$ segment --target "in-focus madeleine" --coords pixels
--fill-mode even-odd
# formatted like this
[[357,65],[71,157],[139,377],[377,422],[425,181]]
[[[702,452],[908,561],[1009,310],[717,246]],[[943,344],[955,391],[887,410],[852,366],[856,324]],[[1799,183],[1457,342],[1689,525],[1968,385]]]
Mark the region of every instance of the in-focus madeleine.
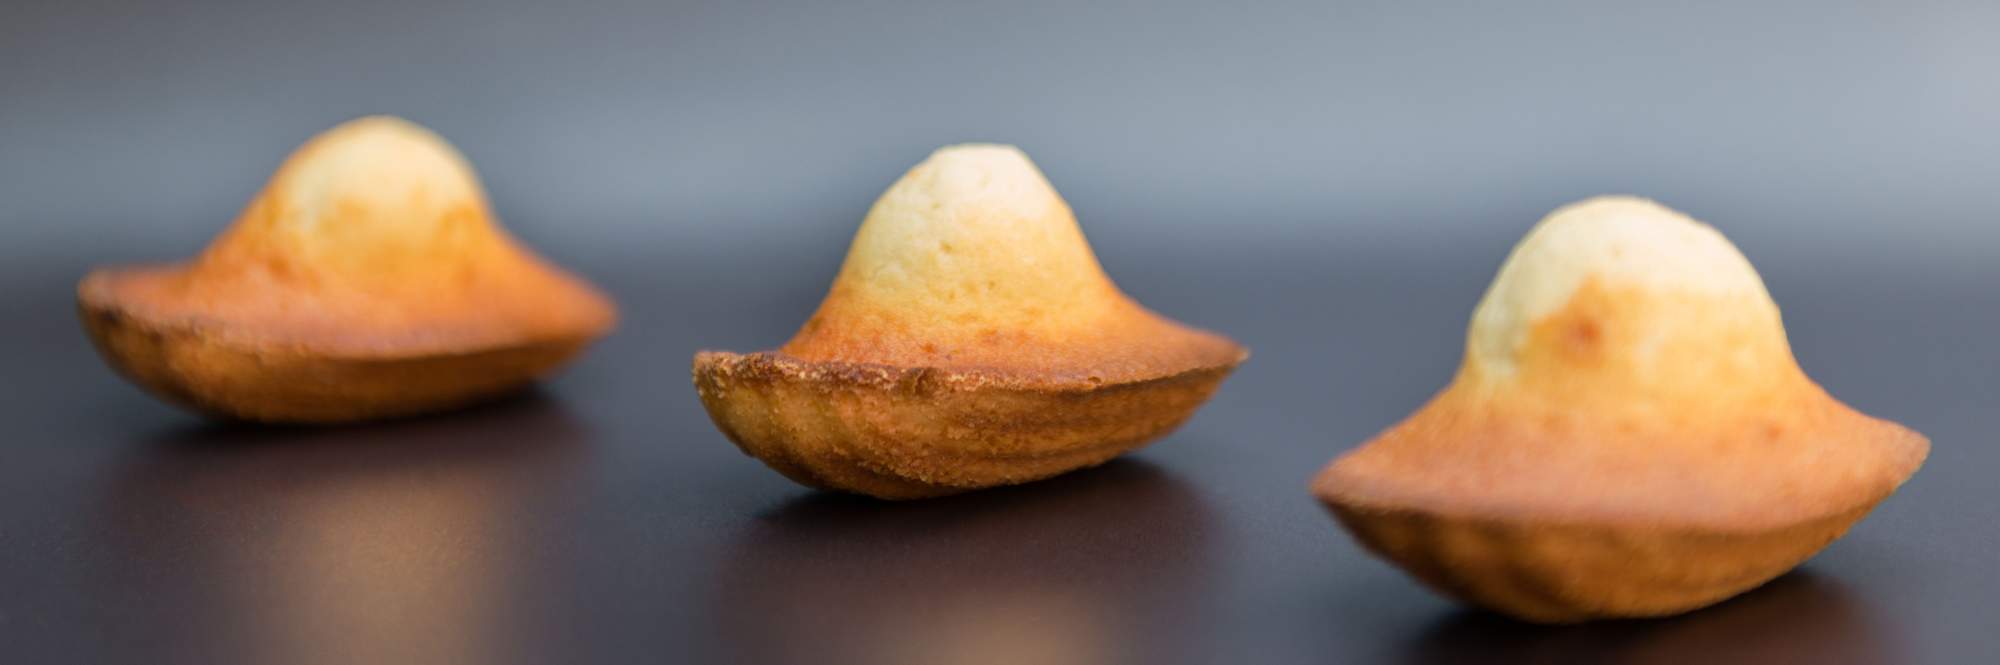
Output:
[[1101,463],[1163,435],[1185,421],[1248,353],[1230,340],[1166,320],[1127,298],[1103,272],[1065,202],[1021,151],[1007,146],[968,145],[943,148],[891,186],[868,214],[826,299],[798,333],[778,351],[747,354],[702,351],[694,358],[693,375],[699,395],[717,426],[741,448],[787,476],[810,486],[890,498],[915,498],[1030,481]]
[[170,401],[223,417],[280,422],[341,422],[411,414],[459,405],[520,387],[566,361],[614,325],[615,307],[588,284],[544,262],[507,235],[494,221],[473,170],[457,152],[430,131],[398,119],[372,116],[343,124],[310,140],[290,157],[234,223],[191,263],[97,269],[79,284],[80,315],[102,354],[124,375]]
[[1832,398],[1802,372],[1791,353],[1777,308],[1749,262],[1716,230],[1649,201],[1607,196],[1561,208],[1540,223],[1513,251],[1473,315],[1463,365],[1452,384],[1411,417],[1335,461],[1314,482],[1314,491],[1361,543],[1441,592],[1526,620],[1554,622],[1677,613],[1715,603],[1783,574],[1837,538],[1913,473],[1928,453],[1927,439],[1896,424],[1859,414]]

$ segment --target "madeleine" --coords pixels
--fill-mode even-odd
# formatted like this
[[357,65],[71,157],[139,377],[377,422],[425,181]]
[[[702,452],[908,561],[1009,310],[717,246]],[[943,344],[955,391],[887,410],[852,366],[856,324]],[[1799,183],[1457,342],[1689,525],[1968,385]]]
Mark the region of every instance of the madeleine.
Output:
[[894,184],[870,210],[825,301],[791,340],[777,351],[747,354],[703,351],[694,357],[693,378],[702,402],[721,431],[746,452],[803,485],[894,499],[924,497],[1035,480],[1104,462],[1170,432],[1193,413],[1248,353],[1230,340],[1164,319],[1125,296],[1103,272],[1067,205],[1023,153],[1007,146],[969,145],[941,149]]
[[352,120],[313,138],[290,156],[232,226],[189,263],[98,269],[79,284],[79,306],[86,329],[110,364],[132,380],[169,401],[222,417],[273,422],[343,422],[404,415],[452,407],[516,389],[558,367],[614,325],[615,307],[589,285],[539,259],[498,227],[470,165],[443,140],[421,127],[391,117]]
[[1453,383],[1408,419],[1340,458],[1318,476],[1313,490],[1362,544],[1443,593],[1526,620],[1548,622],[1673,614],[1718,602],[1787,572],[1840,536],[1913,473],[1927,455],[1928,441],[1914,431],[1858,413],[1829,396],[1797,367],[1776,307],[1750,263],[1718,231],[1647,200],[1607,196],[1564,207],[1541,222],[1513,251],[1472,317],[1463,364]]

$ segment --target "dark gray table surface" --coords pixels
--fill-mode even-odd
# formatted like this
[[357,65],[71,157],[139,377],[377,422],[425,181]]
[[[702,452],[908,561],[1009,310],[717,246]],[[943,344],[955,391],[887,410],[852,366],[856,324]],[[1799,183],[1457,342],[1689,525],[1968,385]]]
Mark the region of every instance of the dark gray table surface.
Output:
[[1444,601],[1358,549],[1306,494],[1305,483],[1321,464],[1417,407],[1456,367],[1465,319],[1511,239],[1499,230],[1429,251],[1342,251],[1338,247],[1259,244],[1195,250],[1134,233],[1098,234],[1099,254],[1126,289],[1166,314],[1229,332],[1256,354],[1189,425],[1151,447],[1102,467],[1035,484],[922,502],[890,503],[805,491],[739,453],[708,424],[687,379],[688,356],[699,347],[768,348],[806,316],[837,264],[846,224],[829,221],[825,233],[784,245],[701,248],[542,244],[611,290],[625,308],[622,329],[553,382],[518,398],[446,415],[350,428],[267,428],[211,424],[159,404],[117,379],[94,356],[74,320],[71,284],[93,260],[150,253],[141,249],[52,251],[7,267],[0,342],[7,378],[0,403],[0,656],[11,662],[1525,662],[1990,663],[2000,644],[2000,583],[1989,569],[2000,541],[1992,428],[2000,385],[2000,292],[1982,269],[1896,270],[1853,256],[1810,257],[1769,245],[1750,248],[1785,313],[1797,354],[1811,374],[1857,408],[1912,425],[1935,440],[1929,464],[1867,520],[1800,570],[1741,598],[1679,618],[1552,627],[1519,624]]

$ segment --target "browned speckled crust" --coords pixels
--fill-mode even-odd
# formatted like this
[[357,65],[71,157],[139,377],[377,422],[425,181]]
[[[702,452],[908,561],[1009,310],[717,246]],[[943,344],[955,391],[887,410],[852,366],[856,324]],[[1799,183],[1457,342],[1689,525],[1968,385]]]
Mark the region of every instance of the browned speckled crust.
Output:
[[717,425],[739,448],[796,481],[815,487],[894,499],[922,498],[1035,480],[1102,463],[1166,434],[1190,417],[1247,354],[1239,349],[1209,364],[1141,380],[1113,383],[1082,379],[1054,381],[994,373],[801,360],[778,353],[737,354],[705,351],[694,358],[693,378],[702,402]]
[[694,358],[694,382],[714,422],[744,451],[804,484],[889,498],[914,498],[1034,480],[1097,464],[1163,435],[1188,418],[1248,352],[1230,340],[1159,316],[1124,295],[1102,270],[1068,205],[1020,150],[1005,146],[971,145],[943,148],[904,175],[879,198],[855,235],[846,260],[819,308],[781,349],[748,355],[702,352]]
[[161,398],[198,411],[233,418],[266,422],[331,423],[403,416],[460,406],[518,389],[568,361],[593,340],[596,333],[526,340],[521,343],[453,352],[429,351],[409,354],[335,355],[295,343],[250,340],[191,320],[165,321],[137,317],[90,286],[98,282],[86,279],[78,310],[94,344],[114,369]]

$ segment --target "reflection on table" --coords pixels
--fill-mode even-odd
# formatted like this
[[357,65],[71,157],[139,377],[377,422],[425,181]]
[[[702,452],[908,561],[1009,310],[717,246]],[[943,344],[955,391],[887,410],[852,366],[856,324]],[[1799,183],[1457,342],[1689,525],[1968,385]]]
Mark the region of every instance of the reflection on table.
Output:
[[1442,618],[1410,645],[1407,662],[1423,664],[1481,662],[1680,664],[1721,665],[1735,663],[1762,665],[1785,662],[1866,664],[1892,662],[1883,635],[1865,609],[1831,579],[1802,568],[1727,602],[1679,616],[1657,619],[1605,621],[1566,626],[1546,626],[1521,623],[1484,611],[1466,610]]
[[823,493],[807,494],[763,516],[740,535],[713,583],[712,615],[726,642],[745,651],[711,655],[726,662],[864,662],[896,664],[1160,662],[1183,647],[1174,634],[1193,635],[1199,626],[1147,635],[1139,629],[1201,616],[1197,608],[1165,606],[1199,596],[1212,583],[1211,516],[1198,497],[1183,481],[1142,461],[1127,459],[1048,481],[933,500],[900,503]]
[[132,570],[171,569],[177,578],[129,580],[151,588],[152,611],[200,616],[162,622],[175,628],[156,636],[163,659],[304,663],[486,663],[506,660],[507,632],[525,619],[514,614],[522,561],[549,523],[548,506],[588,448],[586,432],[555,401],[533,394],[490,406],[435,417],[353,427],[307,428],[207,425],[170,432],[141,447],[101,496],[99,536],[145,563]]

